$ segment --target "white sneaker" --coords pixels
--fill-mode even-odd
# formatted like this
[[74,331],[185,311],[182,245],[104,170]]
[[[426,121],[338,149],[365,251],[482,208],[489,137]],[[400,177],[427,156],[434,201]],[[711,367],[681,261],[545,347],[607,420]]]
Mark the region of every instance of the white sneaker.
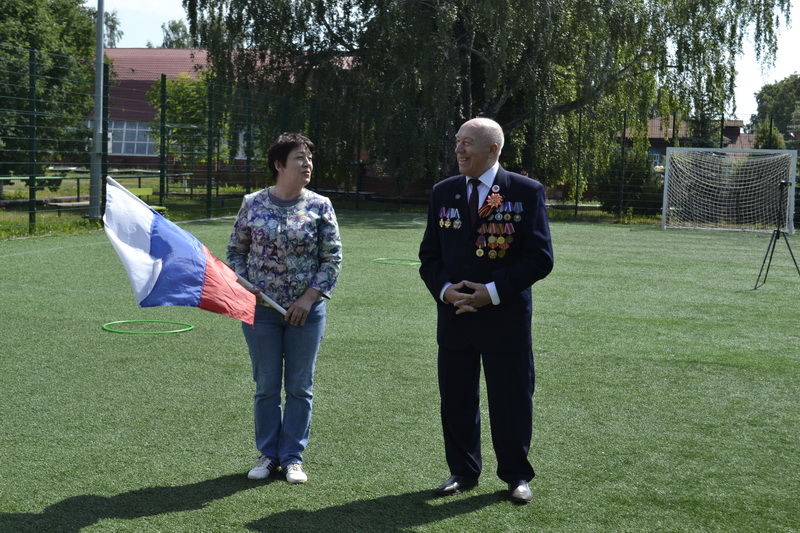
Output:
[[260,480],[268,478],[276,466],[276,462],[262,455],[257,460],[256,465],[247,473],[247,478],[253,480]]
[[303,470],[301,463],[291,463],[286,468],[286,478],[287,482],[294,484],[305,483],[308,479],[307,474]]

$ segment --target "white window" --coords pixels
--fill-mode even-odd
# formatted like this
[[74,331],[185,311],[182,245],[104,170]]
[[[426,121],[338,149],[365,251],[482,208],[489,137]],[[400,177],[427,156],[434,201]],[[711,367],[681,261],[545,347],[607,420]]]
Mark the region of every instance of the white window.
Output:
[[109,132],[111,136],[111,147],[110,154],[115,155],[128,155],[151,156],[156,155],[155,142],[149,133],[149,122],[111,120],[109,123]]
[[649,151],[648,156],[650,163],[652,167],[658,166],[662,164],[662,154],[658,152],[654,151]]

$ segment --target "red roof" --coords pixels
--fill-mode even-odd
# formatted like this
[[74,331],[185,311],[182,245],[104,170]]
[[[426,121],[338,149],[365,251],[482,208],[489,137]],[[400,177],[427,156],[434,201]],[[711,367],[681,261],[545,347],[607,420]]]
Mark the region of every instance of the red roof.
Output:
[[[672,116],[665,119],[659,118],[648,119],[648,130],[647,137],[651,139],[669,139],[673,136]],[[726,119],[724,125],[725,129],[733,128],[735,132],[744,127],[744,122],[740,120],[734,120]],[[681,138],[688,137],[690,133],[687,122],[682,120],[678,125],[677,137]],[[626,131],[626,137],[631,137],[634,129],[629,127]]]
[[726,148],[745,149],[753,149],[755,138],[754,134],[747,133],[743,133],[734,139],[729,139],[730,143]]
[[139,48],[105,48],[105,55],[112,61],[114,72],[118,80],[157,80],[162,73],[166,74],[168,79],[173,79],[184,73],[196,78],[198,70],[207,67],[207,51],[198,49]]

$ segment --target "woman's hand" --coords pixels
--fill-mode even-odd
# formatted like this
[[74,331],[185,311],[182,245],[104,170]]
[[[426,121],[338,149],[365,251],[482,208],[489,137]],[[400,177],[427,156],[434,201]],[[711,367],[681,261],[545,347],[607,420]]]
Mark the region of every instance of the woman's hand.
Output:
[[302,296],[295,301],[287,310],[285,317],[285,320],[292,325],[301,326],[305,324],[309,312],[312,306],[320,297],[320,293],[315,289],[309,287]]

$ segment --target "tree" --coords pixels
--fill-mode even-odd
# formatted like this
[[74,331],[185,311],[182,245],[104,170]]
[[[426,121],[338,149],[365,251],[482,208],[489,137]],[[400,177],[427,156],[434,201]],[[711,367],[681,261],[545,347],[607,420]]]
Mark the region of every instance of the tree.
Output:
[[757,114],[750,118],[755,125],[760,124],[771,119],[775,128],[779,131],[783,132],[787,131],[787,127],[791,121],[797,103],[800,99],[800,75],[793,74],[773,84],[764,85],[756,95],[757,106]]
[[183,20],[171,20],[166,23],[162,23],[161,27],[164,36],[161,48],[192,48],[192,40],[187,28]]
[[[93,10],[84,7],[81,0],[4,0],[0,5],[0,103],[0,174],[27,174],[32,171],[42,173],[44,163],[58,159],[60,154],[71,152],[77,156],[87,155],[86,143],[90,136],[85,125],[92,103],[94,40]],[[35,99],[30,97],[30,74],[31,58],[35,72]],[[34,152],[30,143],[35,131],[37,142]],[[36,158],[36,167],[31,169],[31,156]],[[31,117],[35,117],[35,130],[31,125]]]
[[783,136],[776,127],[774,127],[768,120],[760,123],[756,131],[753,146],[757,149],[786,149],[786,145]]
[[[412,2],[381,0],[185,0],[191,34],[208,50],[215,74],[224,82],[266,86],[295,104],[296,122],[325,131],[332,119],[339,144],[325,149],[350,150],[360,144],[402,184],[420,178],[434,181],[453,168],[452,137],[461,121],[480,114],[497,119],[507,134],[506,162],[522,164],[546,183],[558,183],[570,178],[575,148],[564,140],[575,132],[580,114],[588,161],[597,169],[608,167],[623,113],[627,111],[635,130],[643,135],[648,117],[678,112],[686,117],[701,113],[722,114],[733,97],[736,55],[741,52],[743,37],[753,27],[757,54],[767,58],[774,56],[776,15],[789,13],[789,0],[646,0],[638,3],[613,0],[429,0]],[[311,113],[314,108],[326,110],[315,118]]]
[[[195,79],[186,74],[181,74],[174,79],[167,81],[168,114],[169,120],[167,132],[168,150],[176,160],[189,167],[204,161],[207,152],[208,96],[208,85],[204,79]],[[155,83],[147,93],[148,102],[158,111],[150,129],[150,134],[155,140],[155,146],[160,147],[160,85]]]
[[119,28],[121,26],[118,15],[117,10],[104,14],[104,22],[106,42],[105,46],[108,48],[116,48],[117,43],[125,33]]

